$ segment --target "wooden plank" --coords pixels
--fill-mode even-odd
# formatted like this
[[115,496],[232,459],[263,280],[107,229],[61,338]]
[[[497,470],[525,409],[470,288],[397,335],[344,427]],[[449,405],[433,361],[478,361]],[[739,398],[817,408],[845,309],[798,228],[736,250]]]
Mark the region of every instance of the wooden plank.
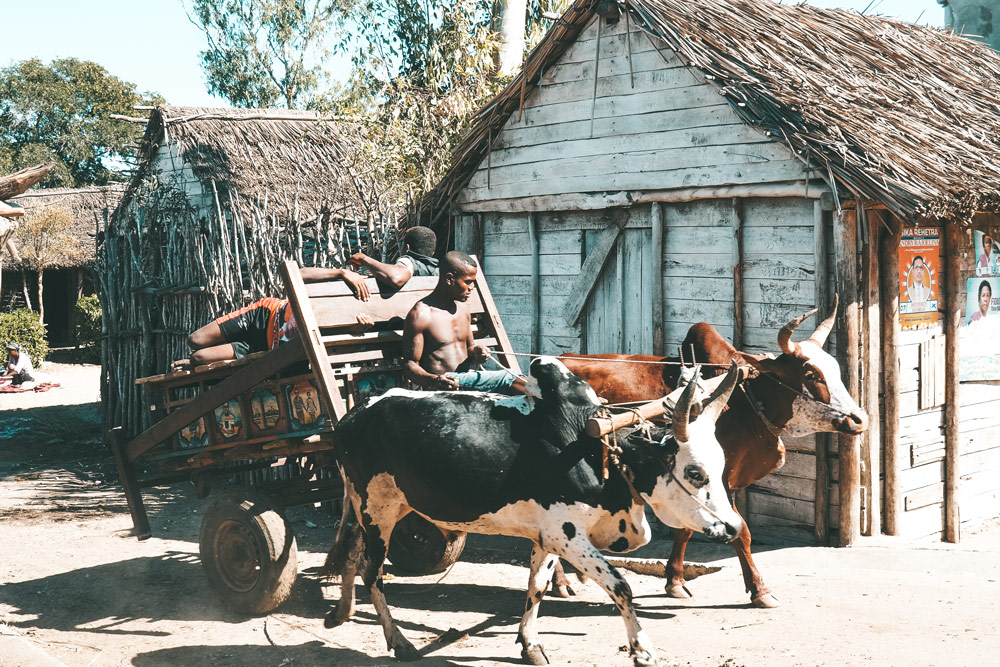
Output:
[[484,272],[480,271],[477,276],[476,285],[476,290],[479,294],[482,304],[482,309],[491,325],[501,351],[500,357],[502,362],[508,369],[517,374],[521,373],[517,358],[513,355],[514,349],[497,311],[496,305],[486,280]]
[[128,456],[124,441],[124,430],[121,426],[108,431],[108,440],[115,462],[126,499],[128,508],[133,521],[133,534],[141,540],[145,540],[151,536],[151,529],[143,501],[134,465]]
[[664,223],[665,207],[654,201],[651,205],[651,242],[652,258],[650,286],[652,333],[652,354],[659,356],[664,356],[663,299],[663,282],[661,278],[663,274],[664,234]]
[[[322,303],[319,298],[310,299],[300,273],[298,263],[287,259],[280,268],[288,299],[298,323],[301,341],[311,365],[325,413],[333,426],[347,413],[347,408],[340,393],[321,334],[317,316],[312,305],[314,301]],[[389,301],[373,300],[388,308]]]
[[[701,85],[697,73],[686,67],[667,67],[651,68],[653,59],[659,57],[649,51],[635,60],[643,69],[630,76],[628,70],[621,71],[622,59],[602,59],[598,62],[596,88],[594,78],[594,61],[574,67],[573,74],[589,71],[590,77],[586,79],[564,80],[534,89],[527,97],[525,108],[529,108],[590,99],[596,93],[597,98],[620,98],[657,91],[661,93],[679,88]],[[519,122],[516,116],[512,116],[508,125],[514,127],[524,122],[524,117]]]
[[[530,276],[524,275],[501,276],[490,276],[489,282],[493,292],[497,297],[501,295],[508,296],[523,296],[531,294]],[[574,275],[551,276],[541,275],[540,280],[543,301],[546,296],[556,297],[569,295],[578,276]]]
[[[877,535],[881,533],[882,521],[882,490],[880,481],[881,461],[881,430],[879,385],[881,353],[879,279],[880,270],[879,259],[880,217],[876,214],[868,219],[868,235],[864,248],[868,272],[866,278],[865,311],[864,315],[866,335],[865,348],[865,376],[864,407],[869,417],[869,428],[865,435],[866,449],[864,459],[867,473],[864,482],[868,490],[867,535]],[[895,276],[896,270],[893,266],[892,271]],[[865,211],[859,208],[859,214]]]
[[[531,254],[526,255],[504,256],[487,256],[482,263],[484,272],[491,280],[496,276],[531,276]],[[556,275],[575,275],[580,271],[579,256],[575,255],[564,254],[562,255],[547,255],[545,261],[540,264],[540,272],[541,276]]]
[[883,229],[880,244],[879,262],[884,269],[880,276],[882,379],[883,397],[882,412],[884,463],[884,494],[885,532],[890,535],[899,535],[899,516],[903,510],[899,475],[901,467],[899,433],[899,419],[900,415],[899,392],[899,282],[894,267],[898,267],[898,251],[902,227],[897,217],[884,213],[878,217],[888,226],[888,230]]
[[960,431],[959,378],[959,331],[964,300],[959,298],[964,292],[960,272],[961,250],[958,222],[945,222],[944,227],[944,246],[943,253],[945,260],[944,293],[945,308],[943,326],[946,339],[946,378],[944,412],[946,463],[944,522],[944,541],[956,543],[960,540],[959,473],[959,439]]
[[[814,462],[814,534],[817,544],[823,546],[829,544],[829,468],[828,451],[832,436],[827,433],[817,433],[816,438],[816,452]],[[817,200],[813,202],[814,267],[813,286],[814,303],[820,314],[829,312],[826,288],[826,279],[828,272],[825,215],[821,201]]]
[[[856,279],[856,219],[853,211],[845,210],[834,215],[834,229],[835,267],[837,288],[844,306],[840,335],[845,344],[840,356],[841,366],[847,373],[847,390],[856,400],[859,395],[859,309]],[[860,535],[860,454],[858,438],[854,436],[839,435],[839,477],[840,509],[838,542],[840,546],[851,546]]]
[[483,256],[483,230],[480,217],[476,215],[458,215],[455,221],[455,249],[465,253],[469,255],[479,257]]
[[567,323],[572,326],[576,324],[591,292],[597,280],[600,276],[606,261],[612,251],[629,215],[616,212],[612,216],[612,223],[600,234],[593,247],[588,253],[583,265],[579,271],[577,281],[571,293],[567,298],[564,316]]
[[134,461],[145,452],[197,419],[213,411],[216,407],[238,395],[250,387],[264,380],[290,365],[305,358],[306,354],[302,346],[293,341],[270,351],[256,362],[246,366],[201,394],[199,401],[185,405],[131,440],[125,447],[127,461]]
[[540,349],[541,330],[540,325],[540,271],[539,236],[535,214],[528,214],[528,225],[529,245],[531,252],[531,291],[532,319],[531,326],[532,346],[531,353],[538,353]]
[[[541,256],[564,254],[579,255],[582,241],[582,230],[578,229],[548,231],[540,222],[541,214],[532,212],[536,217],[536,225],[539,237],[539,244],[538,251]],[[504,255],[531,255],[530,237],[526,231],[522,233],[489,234],[485,238],[485,247],[487,255],[491,256]]]
[[908,512],[920,508],[935,504],[939,504],[943,502],[944,490],[944,483],[938,483],[933,485],[909,492],[904,496],[904,510]]
[[733,198],[731,204],[733,208],[732,251],[733,317],[733,326],[734,334],[733,345],[739,350],[744,349],[744,282],[743,269],[744,247],[745,242],[742,207],[741,199]]

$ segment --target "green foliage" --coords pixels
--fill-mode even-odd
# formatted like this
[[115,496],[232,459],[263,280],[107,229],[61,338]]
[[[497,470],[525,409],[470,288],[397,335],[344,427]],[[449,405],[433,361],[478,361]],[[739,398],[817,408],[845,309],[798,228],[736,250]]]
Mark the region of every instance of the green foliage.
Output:
[[289,109],[307,107],[325,74],[321,63],[328,54],[323,40],[352,0],[193,0],[193,20],[208,37],[208,49],[200,53],[210,92],[224,97],[237,107],[272,107],[281,102]]
[[[48,346],[45,327],[41,323],[38,314],[28,309],[21,309],[8,313],[0,313],[0,343],[5,347],[8,342],[17,342],[23,351],[27,352],[33,364],[36,368],[40,366],[48,352]],[[4,362],[6,359],[6,350],[3,348]]]
[[77,329],[77,339],[80,345],[86,348],[80,360],[85,363],[100,363],[101,349],[102,317],[102,309],[97,295],[90,295],[79,298],[74,309],[74,318]]
[[129,154],[128,146],[136,142],[141,128],[133,124],[109,118],[112,113],[134,115],[133,105],[162,103],[163,99],[155,94],[139,94],[134,84],[118,79],[96,63],[68,58],[55,60],[48,65],[37,59],[24,60],[0,69],[0,145],[6,147],[0,153],[0,166],[8,165],[11,170],[52,160],[58,165],[42,184],[46,187],[74,185],[102,184],[125,177],[109,170],[107,160],[118,160]]

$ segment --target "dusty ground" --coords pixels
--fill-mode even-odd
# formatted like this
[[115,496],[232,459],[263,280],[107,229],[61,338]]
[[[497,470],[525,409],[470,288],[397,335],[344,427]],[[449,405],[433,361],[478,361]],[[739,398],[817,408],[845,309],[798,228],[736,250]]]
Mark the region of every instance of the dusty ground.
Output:
[[[322,616],[338,592],[315,574],[331,537],[332,516],[313,509],[294,511],[291,517],[298,537],[300,576],[291,600],[268,618],[242,618],[223,610],[206,587],[196,551],[200,504],[183,484],[148,494],[154,537],[142,543],[129,536],[130,521],[107,452],[99,438],[95,367],[48,365],[46,370],[64,385],[46,394],[0,395],[0,665],[141,666],[168,665],[367,666],[392,664],[370,605],[362,593],[355,621],[333,631],[322,628]],[[657,646],[664,664],[719,667],[767,665],[989,665],[1000,656],[1000,531],[995,528],[964,537],[962,546],[912,545],[890,539],[867,541],[850,550],[758,547],[755,558],[783,606],[773,610],[749,609],[731,550],[698,543],[689,548],[689,559],[723,567],[690,583],[695,599],[666,600],[659,580],[629,573],[643,625]],[[427,653],[422,664],[475,666],[519,664],[519,648],[513,643],[524,598],[526,546],[515,541],[471,538],[465,556],[446,577],[393,578],[385,591],[404,632]],[[608,598],[593,584],[577,585],[578,597],[569,601],[550,599],[542,604],[539,628],[550,659],[556,664],[629,666],[632,662],[618,649],[626,642],[622,624]],[[469,636],[450,643],[433,640],[452,627]],[[663,556],[668,544],[647,546],[643,555]]]

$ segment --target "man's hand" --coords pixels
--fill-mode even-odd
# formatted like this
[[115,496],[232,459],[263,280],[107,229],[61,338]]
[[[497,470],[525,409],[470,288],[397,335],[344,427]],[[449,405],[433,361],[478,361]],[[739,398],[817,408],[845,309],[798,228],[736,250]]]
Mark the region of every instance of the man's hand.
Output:
[[471,346],[468,350],[468,355],[470,362],[474,365],[479,366],[486,362],[489,356],[489,352],[485,345],[479,344]]
[[350,257],[349,261],[352,266],[360,268],[360,267],[365,265],[365,261],[367,257],[364,253],[360,252],[356,252]]
[[352,290],[357,298],[362,301],[368,301],[370,297],[370,290],[364,278],[359,274],[348,269],[344,269],[342,277]]
[[441,390],[446,390],[450,391],[459,389],[459,384],[457,379],[446,375],[437,375],[432,384],[433,388]]
[[363,313],[357,315],[357,324],[351,328],[351,335],[360,335],[371,329],[375,323],[374,319],[370,315]]

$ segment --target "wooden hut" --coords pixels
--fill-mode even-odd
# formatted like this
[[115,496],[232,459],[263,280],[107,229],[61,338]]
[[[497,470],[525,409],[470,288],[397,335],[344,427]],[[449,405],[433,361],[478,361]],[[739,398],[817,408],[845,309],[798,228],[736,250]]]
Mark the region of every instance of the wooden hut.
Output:
[[[480,112],[455,155],[452,170],[424,201],[425,213],[439,227],[451,228],[455,247],[479,254],[514,348],[522,352],[673,353],[692,323],[708,321],[747,352],[777,351],[776,334],[784,322],[816,306],[823,314],[840,294],[839,328],[828,344],[839,357],[850,390],[873,418],[864,438],[822,436],[786,440],[787,464],[750,489],[745,502],[754,533],[849,545],[862,533],[958,539],[960,526],[999,514],[1000,389],[994,382],[959,384],[959,315],[966,310],[965,283],[975,271],[974,230],[996,233],[1000,168],[1000,57],[984,46],[934,29],[849,12],[758,0],[625,0],[620,3],[579,0],[555,23],[510,85]],[[917,243],[926,248],[920,281],[932,294],[906,294],[907,265]]]
[[132,384],[135,378],[165,372],[172,361],[187,356],[186,338],[192,331],[220,315],[265,296],[280,296],[283,290],[278,267],[287,258],[308,266],[340,266],[350,251],[380,252],[389,227],[389,207],[354,168],[352,134],[305,111],[224,109],[161,106],[151,110],[141,144],[139,163],[121,202],[110,221],[98,264],[105,331],[103,388],[105,425],[122,425],[132,435],[149,425],[139,388]]
[[[95,266],[97,235],[116,206],[123,190],[122,186],[89,187],[91,188],[30,190],[7,201],[19,205],[26,218],[50,209],[62,210],[70,216],[72,224],[65,234],[69,237],[64,249],[43,270],[43,293],[47,338],[51,346],[76,344],[74,309],[79,298],[94,291],[93,271]],[[37,272],[24,257],[4,262],[0,294],[0,307],[6,310],[31,306],[38,310]]]

